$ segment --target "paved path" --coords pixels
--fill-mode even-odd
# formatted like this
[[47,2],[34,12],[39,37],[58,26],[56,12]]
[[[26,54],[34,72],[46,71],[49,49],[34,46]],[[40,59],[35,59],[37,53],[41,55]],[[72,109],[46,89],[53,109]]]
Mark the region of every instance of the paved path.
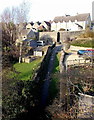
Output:
[[50,60],[48,66],[48,71],[46,75],[44,85],[43,83],[42,94],[41,103],[42,107],[45,107],[46,106],[47,98],[49,93],[48,93],[50,82],[50,76],[52,72],[54,65],[55,57],[56,53],[60,50],[61,46],[56,46],[53,50]]

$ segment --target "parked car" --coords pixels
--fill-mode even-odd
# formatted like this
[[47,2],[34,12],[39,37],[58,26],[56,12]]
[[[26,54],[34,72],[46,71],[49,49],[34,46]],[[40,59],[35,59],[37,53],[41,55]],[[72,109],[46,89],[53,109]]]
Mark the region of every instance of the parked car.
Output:
[[77,54],[82,55],[88,53],[94,53],[94,50],[92,49],[88,49],[86,50],[79,50],[77,53]]
[[77,53],[77,54],[82,55],[86,53],[86,50],[79,50]]
[[37,41],[37,46],[44,46],[45,44],[45,42],[43,41]]

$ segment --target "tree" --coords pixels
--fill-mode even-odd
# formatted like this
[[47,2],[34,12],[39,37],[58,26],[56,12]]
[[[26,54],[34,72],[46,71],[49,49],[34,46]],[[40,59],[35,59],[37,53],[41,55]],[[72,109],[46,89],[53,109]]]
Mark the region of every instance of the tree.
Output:
[[17,23],[15,24],[23,23],[27,22],[29,17],[27,16],[29,16],[30,6],[30,2],[28,1],[23,0],[23,2],[17,7],[13,7],[13,5],[10,9],[9,7],[5,8],[0,17],[1,17],[1,21],[6,23],[10,22]]
[[2,65],[6,65],[6,62],[10,63],[8,62],[11,61],[11,62],[15,60],[13,59],[17,59],[19,55],[19,50],[15,45],[15,41],[17,38],[17,32],[16,25],[14,23],[11,22],[7,23],[2,23],[2,46],[3,58],[2,59],[4,64]]
[[4,64],[6,60],[7,61],[6,57],[7,58],[10,60],[10,58],[12,62],[14,58],[18,58],[19,54],[19,47],[16,47],[15,43],[17,38],[18,38],[20,31],[20,27],[17,27],[17,24],[22,23],[24,23],[28,21],[28,17],[30,2],[23,1],[18,7],[7,8],[5,9],[0,17],[1,17],[2,34],[2,42],[3,56],[4,60],[3,58],[4,62],[3,60]]
[[16,7],[12,7],[11,9],[7,7],[8,8],[5,8],[1,15],[1,22],[6,23],[12,22],[15,23],[16,21]]
[[28,18],[30,17],[28,17],[30,9],[30,2],[28,1],[29,2],[23,1],[19,6],[18,8],[17,6],[16,13],[16,18],[17,16],[16,20],[17,18],[17,23],[23,23],[28,22]]

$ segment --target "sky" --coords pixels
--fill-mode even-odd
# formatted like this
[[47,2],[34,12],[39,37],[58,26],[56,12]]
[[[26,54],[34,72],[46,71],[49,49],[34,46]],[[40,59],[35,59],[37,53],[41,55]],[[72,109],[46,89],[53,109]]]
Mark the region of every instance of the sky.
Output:
[[[83,13],[90,13],[92,17],[92,1],[94,1],[94,0],[29,0],[30,2],[30,6],[29,21],[35,21],[33,22],[39,21],[41,22],[45,20],[46,21],[52,20],[55,18],[53,17],[60,16],[64,16],[65,14],[72,15],[76,15],[78,12],[78,14]],[[23,0],[0,0],[0,13],[5,9],[3,8],[14,6],[18,6]],[[26,1],[28,0],[25,0]]]

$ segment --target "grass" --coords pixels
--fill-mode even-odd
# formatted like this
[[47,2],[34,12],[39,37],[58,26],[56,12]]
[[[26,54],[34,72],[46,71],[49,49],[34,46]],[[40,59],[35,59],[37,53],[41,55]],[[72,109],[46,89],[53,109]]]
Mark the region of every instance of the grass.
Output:
[[41,58],[37,59],[33,61],[30,63],[17,63],[13,65],[13,67],[15,70],[14,72],[14,70],[9,73],[9,75],[11,78],[16,77],[16,79],[21,80],[28,80],[32,79],[32,77],[35,71],[38,67],[40,62],[41,62]]
[[53,74],[59,71],[59,65],[60,53],[58,53],[55,58],[55,61],[53,70]]
[[85,39],[81,39],[79,40],[75,40],[71,42],[71,45],[83,47],[89,47],[94,48],[94,39],[87,39],[89,40]]

